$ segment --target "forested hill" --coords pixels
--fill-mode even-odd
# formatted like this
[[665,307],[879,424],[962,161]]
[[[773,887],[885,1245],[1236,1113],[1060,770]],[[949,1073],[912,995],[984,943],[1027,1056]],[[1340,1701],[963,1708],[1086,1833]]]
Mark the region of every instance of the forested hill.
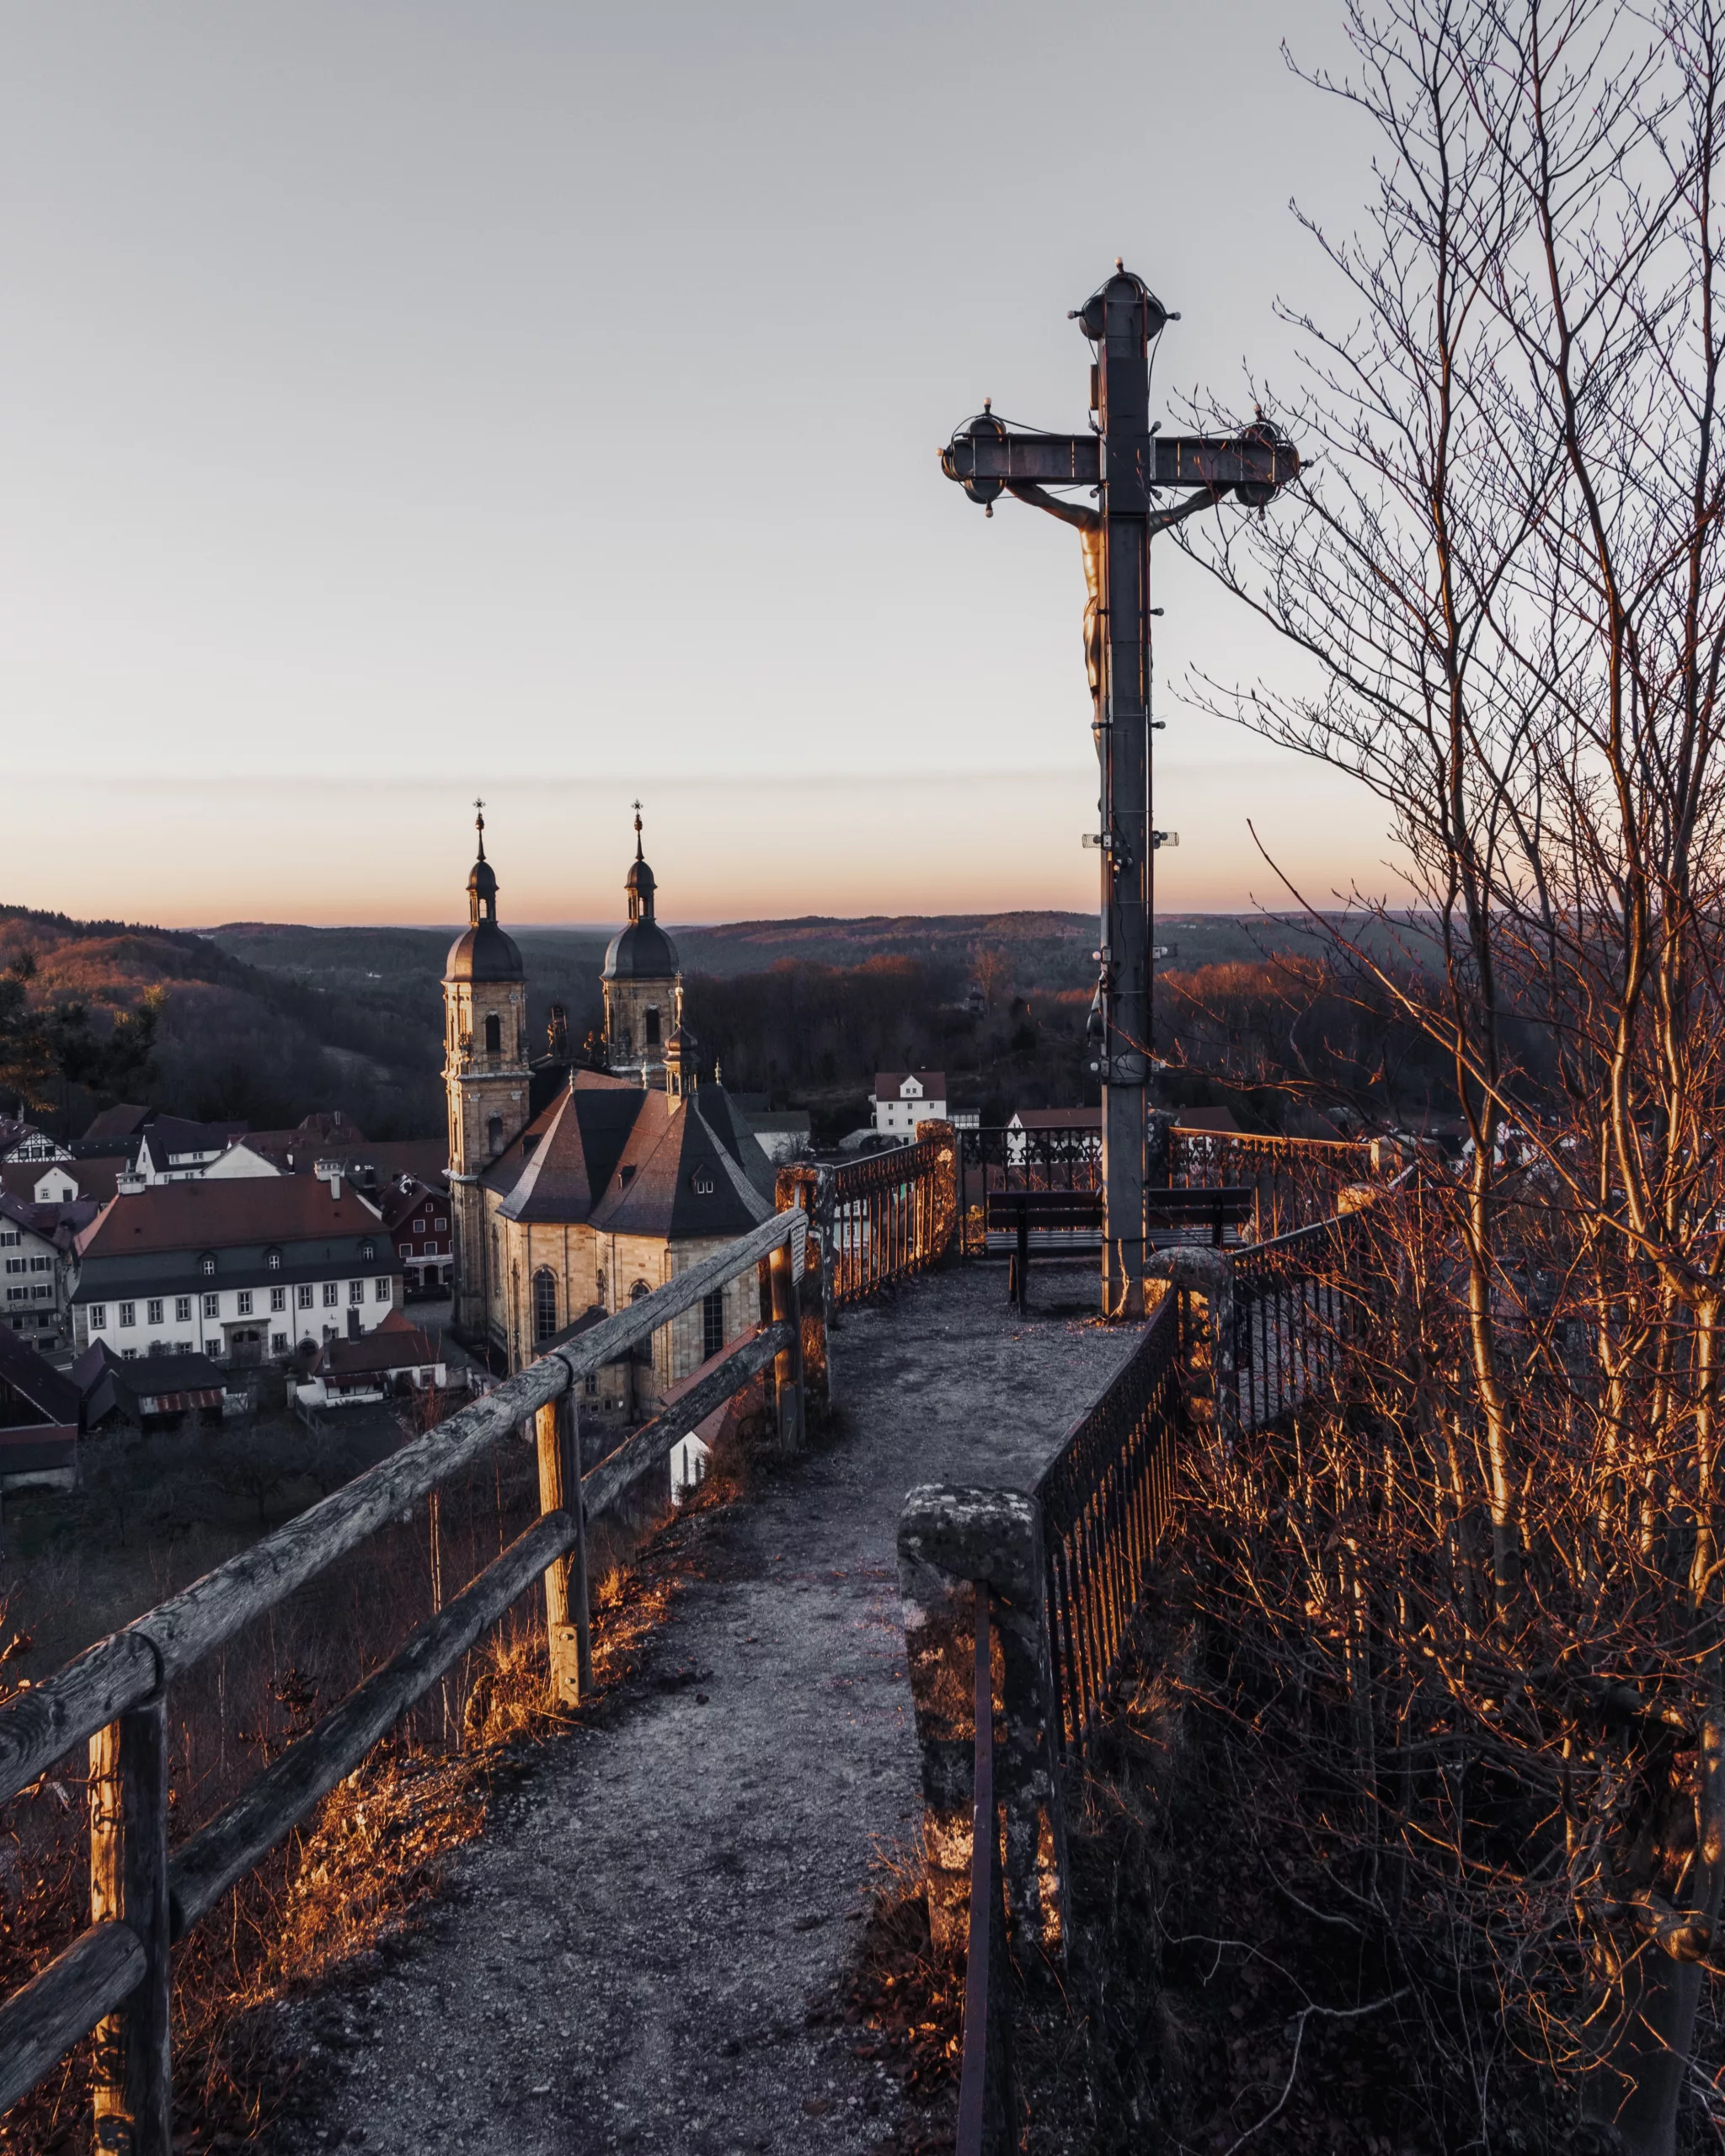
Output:
[[[152,1100],[197,1118],[242,1117],[263,1128],[291,1123],[309,1110],[340,1105],[373,1137],[432,1134],[441,1129],[441,972],[453,929],[232,923],[204,933],[115,921],[83,921],[15,905],[0,908],[0,971],[26,954],[36,967],[27,991],[33,1006],[88,1005],[97,1030],[161,990]],[[733,1082],[775,1091],[830,1092],[859,1113],[876,1060],[989,1066],[1011,1053],[1010,1091],[1060,1100],[1081,1076],[1078,1037],[1094,977],[1095,919],[1086,913],[1012,912],[996,915],[792,919],[672,928],[688,980],[692,1018],[706,1055],[721,1055]],[[578,1046],[600,1022],[600,970],[611,929],[512,926],[527,969],[531,1037],[542,1041],[550,1003],[563,1003]],[[1158,923],[1174,969],[1242,963],[1315,941],[1300,921],[1186,915]],[[1035,998],[1035,1030],[1060,1022],[1030,1068],[1026,998]],[[95,1102],[67,1094],[61,1118],[79,1129]],[[964,1017],[965,997],[981,990],[985,1022]]]
[[[290,1124],[312,1108],[342,1104],[373,1137],[425,1134],[441,1128],[440,1004],[435,991],[430,1006],[381,971],[361,994],[323,986],[246,959],[206,935],[114,921],[85,921],[17,905],[0,906],[0,970],[24,959],[35,964],[27,990],[32,1006],[85,1005],[98,1031],[120,1012],[136,1011],[152,990],[162,992],[149,1098],[173,1111],[197,1118],[243,1118],[259,1128]],[[73,1135],[97,1104],[72,1092],[59,1103]]]

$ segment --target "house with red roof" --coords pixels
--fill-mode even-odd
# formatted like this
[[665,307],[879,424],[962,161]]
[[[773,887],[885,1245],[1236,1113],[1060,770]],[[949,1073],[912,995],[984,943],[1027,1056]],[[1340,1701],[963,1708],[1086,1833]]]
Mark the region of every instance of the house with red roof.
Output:
[[74,1342],[80,1352],[100,1340],[125,1359],[154,1353],[201,1354],[224,1364],[255,1364],[370,1332],[402,1301],[400,1263],[377,1209],[339,1179],[280,1176],[229,1181],[203,1178],[123,1188],[74,1240],[71,1309]]

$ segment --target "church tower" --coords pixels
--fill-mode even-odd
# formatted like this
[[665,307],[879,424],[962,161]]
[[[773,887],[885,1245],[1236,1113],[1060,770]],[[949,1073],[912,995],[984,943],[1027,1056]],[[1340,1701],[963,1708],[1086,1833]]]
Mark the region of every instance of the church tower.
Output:
[[634,803],[637,853],[625,881],[628,923],[609,946],[602,973],[607,1067],[649,1086],[665,1085],[665,1047],[681,1021],[681,983],[677,950],[655,920],[656,884],[653,871],[643,857],[639,801]]
[[523,965],[518,948],[497,923],[497,878],[484,853],[483,804],[477,819],[478,853],[468,879],[469,926],[450,947],[444,981],[450,1186],[454,1237],[454,1323],[457,1331],[475,1338],[485,1330],[488,1306],[488,1251],[481,1175],[528,1121],[530,1081]]

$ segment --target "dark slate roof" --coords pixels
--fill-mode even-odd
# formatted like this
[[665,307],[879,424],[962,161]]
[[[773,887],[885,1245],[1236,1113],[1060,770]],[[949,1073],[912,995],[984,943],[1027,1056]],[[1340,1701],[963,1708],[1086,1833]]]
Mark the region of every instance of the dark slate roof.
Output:
[[607,949],[601,976],[606,979],[675,979],[680,966],[675,943],[651,917],[635,921],[619,932]]
[[79,1144],[104,1147],[115,1141],[136,1138],[152,1118],[152,1112],[147,1105],[120,1104],[100,1112],[88,1125]]
[[55,1424],[76,1426],[78,1421],[80,1393],[70,1377],[51,1366],[8,1326],[0,1326],[0,1381],[21,1395]]
[[[662,1236],[670,1241],[708,1236],[724,1238],[741,1234],[771,1216],[773,1203],[747,1176],[716,1123],[729,1123],[720,1112],[710,1121],[702,1106],[718,1111],[702,1091],[676,1102],[657,1091],[644,1095],[644,1107],[619,1171],[591,1216],[594,1226],[606,1232]],[[623,1171],[632,1165],[636,1171],[625,1181]]]
[[499,1209],[505,1218],[526,1222],[585,1220],[615,1172],[649,1096],[639,1087],[606,1074],[576,1070],[570,1085],[531,1123],[487,1173],[485,1179],[493,1187],[510,1192]]
[[312,1373],[329,1378],[388,1374],[398,1370],[435,1365],[440,1359],[426,1334],[410,1322],[398,1309],[393,1309],[374,1330],[355,1339],[340,1338],[324,1343],[312,1364]]
[[550,1223],[590,1221],[597,1229],[671,1239],[740,1234],[770,1215],[775,1186],[773,1166],[722,1087],[715,1083],[681,1101],[602,1074],[576,1070],[572,1085],[512,1143],[485,1173],[484,1182],[504,1195],[499,1210],[509,1220]]

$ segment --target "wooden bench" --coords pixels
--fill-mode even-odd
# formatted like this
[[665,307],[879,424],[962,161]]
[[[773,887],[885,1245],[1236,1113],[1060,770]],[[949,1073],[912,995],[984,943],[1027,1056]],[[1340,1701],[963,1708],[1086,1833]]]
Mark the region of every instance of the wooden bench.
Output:
[[[1104,1203],[1102,1191],[1054,1190],[1050,1191],[997,1191],[986,1193],[986,1230],[1016,1233],[1016,1246],[1009,1267],[1009,1296],[1023,1313],[1028,1310],[1028,1274],[1031,1230],[1087,1230],[1101,1236],[1104,1224]],[[1224,1244],[1226,1228],[1252,1217],[1255,1194],[1248,1185],[1194,1189],[1155,1189],[1146,1193],[1146,1232],[1207,1228],[1216,1247]]]

